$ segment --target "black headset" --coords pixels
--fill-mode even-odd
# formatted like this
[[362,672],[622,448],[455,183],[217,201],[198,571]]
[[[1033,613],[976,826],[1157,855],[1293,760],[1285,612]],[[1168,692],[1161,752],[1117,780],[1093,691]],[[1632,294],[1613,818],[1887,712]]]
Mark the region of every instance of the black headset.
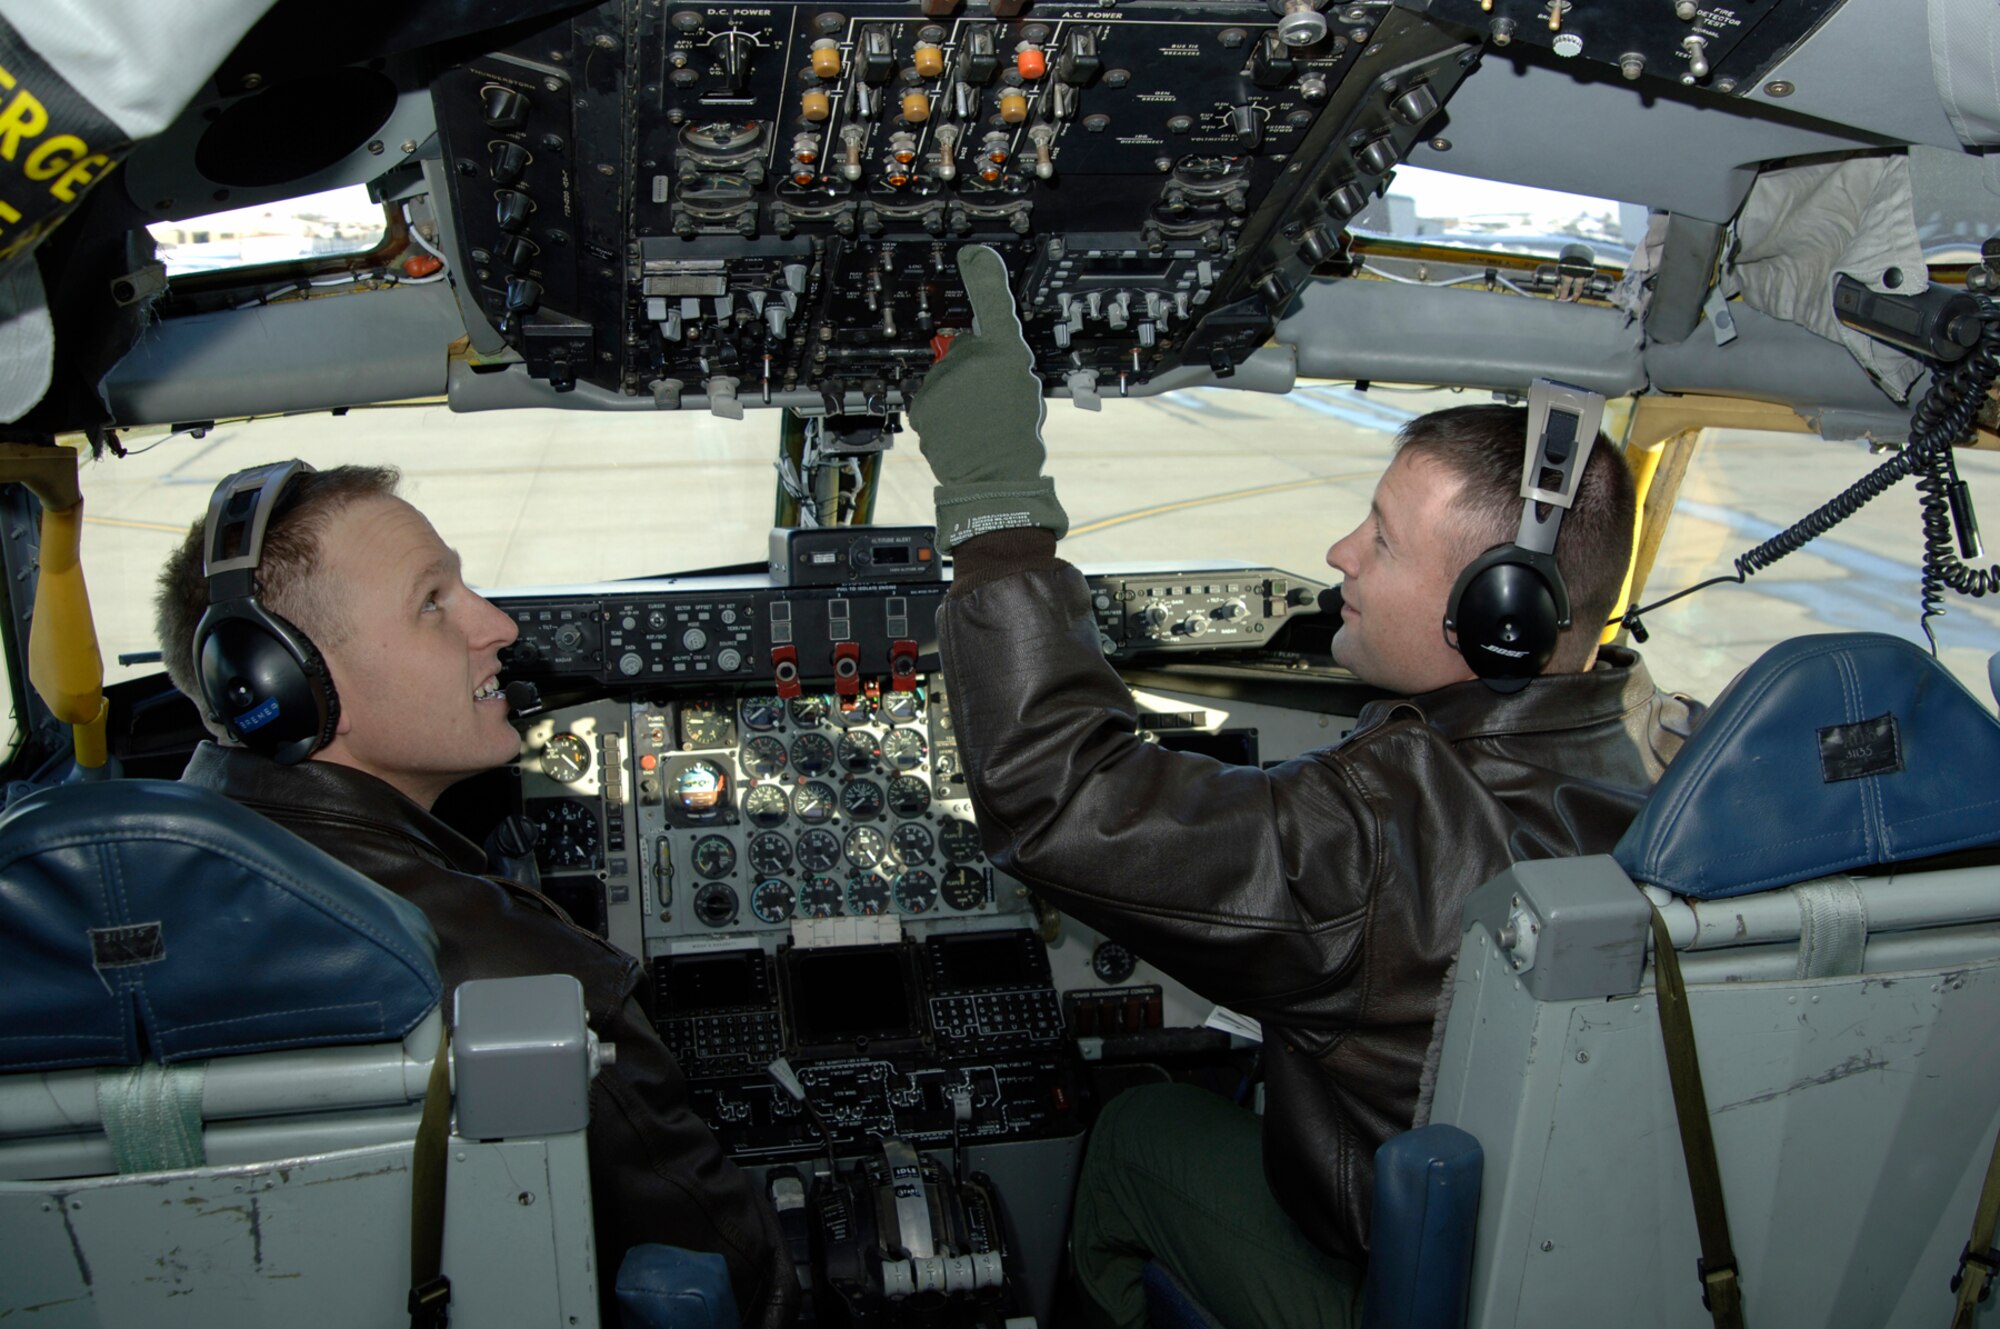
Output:
[[203,571],[208,583],[209,605],[193,633],[193,663],[210,720],[225,727],[231,739],[284,765],[299,762],[332,740],[341,711],[335,687],[320,653],[303,631],[262,604],[256,580],[268,525],[294,478],[313,469],[299,460],[240,471],[222,481],[213,494],[203,530]]
[[1443,624],[1446,641],[1458,650],[1476,676],[1497,692],[1512,693],[1543,671],[1552,656],[1560,633],[1571,626],[1570,598],[1553,554],[1565,511],[1571,507],[1601,424],[1606,399],[1597,393],[1540,378],[1531,385],[1528,402],[1527,439],[1521,485],[1523,514],[1515,541],[1487,549],[1460,573],[1451,591]]

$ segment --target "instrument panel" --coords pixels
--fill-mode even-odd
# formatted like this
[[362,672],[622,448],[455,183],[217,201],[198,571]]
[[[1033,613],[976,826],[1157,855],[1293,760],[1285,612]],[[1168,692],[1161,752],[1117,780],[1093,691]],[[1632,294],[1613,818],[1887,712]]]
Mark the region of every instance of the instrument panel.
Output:
[[984,915],[1027,907],[1011,883],[1000,891],[980,846],[949,726],[948,697],[940,676],[930,675],[908,690],[865,690],[854,697],[812,692],[787,700],[773,693],[698,698],[634,712],[638,831],[652,846],[653,907],[645,929],[649,939],[789,929],[794,920],[894,917],[904,921]]
[[[491,597],[520,630],[503,655],[503,679],[594,697],[531,720],[519,769],[522,811],[540,832],[535,852],[546,889],[578,917],[601,922],[613,940],[640,955],[743,941],[866,944],[1032,916],[1032,900],[985,858],[963,775],[946,680],[937,669],[934,620],[948,586],[943,580],[820,587],[775,585],[767,572],[690,577]],[[1119,664],[1162,657],[1263,652],[1323,586],[1268,567],[1220,562],[1167,568],[1146,566],[1086,573],[1092,616],[1105,657]]]

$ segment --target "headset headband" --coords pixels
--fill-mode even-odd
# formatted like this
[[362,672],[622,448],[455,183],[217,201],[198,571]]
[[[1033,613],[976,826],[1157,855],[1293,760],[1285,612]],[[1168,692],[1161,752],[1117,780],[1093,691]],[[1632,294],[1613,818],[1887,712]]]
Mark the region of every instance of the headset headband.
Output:
[[[1602,395],[1542,377],[1531,384],[1528,401],[1527,439],[1520,492],[1524,508],[1515,544],[1531,552],[1552,556],[1564,513],[1571,507],[1601,425],[1606,400]],[[1546,505],[1546,512],[1538,512],[1539,505]]]
[[226,478],[214,492],[204,527],[203,572],[209,584],[211,604],[248,598],[256,592],[255,573],[261,561],[266,532],[274,510],[295,476],[314,469],[303,461],[293,460],[246,469]]

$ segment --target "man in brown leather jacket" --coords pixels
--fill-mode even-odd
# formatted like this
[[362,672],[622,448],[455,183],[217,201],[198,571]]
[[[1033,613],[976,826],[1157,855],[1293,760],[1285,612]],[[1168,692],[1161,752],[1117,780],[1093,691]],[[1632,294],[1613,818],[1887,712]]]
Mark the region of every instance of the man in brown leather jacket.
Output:
[[[394,470],[345,467],[295,476],[268,529],[256,578],[265,606],[307,632],[325,660],[340,701],[336,733],[307,760],[287,766],[239,747],[203,743],[183,778],[238,800],[424,909],[439,938],[438,965],[447,990],[467,979],[568,972],[582,984],[590,1025],[618,1054],[591,1084],[589,1151],[602,1309],[607,1326],[619,1322],[612,1288],[625,1249],[648,1241],[723,1254],[745,1324],[788,1323],[798,1294],[775,1215],[689,1107],[686,1081],[648,1017],[643,969],[637,960],[576,926],[539,892],[486,873],[485,853],[430,813],[451,783],[512,760],[520,745],[497,687],[498,651],[517,635],[513,620],[464,585],[457,558],[418,511],[394,495]],[[176,685],[202,705],[192,643],[208,598],[199,523],[162,572],[157,609],[164,657]]]
[[1575,612],[1545,673],[1506,696],[1480,683],[1440,627],[1457,572],[1519,523],[1525,410],[1467,407],[1412,422],[1362,524],[1328,551],[1346,592],[1334,657],[1360,677],[1409,700],[1370,703],[1342,743],[1262,771],[1145,744],[1131,695],[1101,655],[1084,579],[1054,554],[1067,522],[1041,469],[1040,397],[997,255],[972,249],[960,257],[978,320],[932,372],[911,414],[937,478],[940,538],[955,554],[954,586],[940,615],[940,646],[972,798],[993,861],[1056,903],[1205,995],[1264,1022],[1266,1107],[1263,1118],[1184,1085],[1130,1091],[1111,1101],[1097,1121],[1076,1200],[1071,1256],[1089,1309],[1108,1324],[1144,1323],[1141,1268],[1161,1260],[1227,1325],[1349,1324],[1367,1251],[1374,1148],[1415,1123],[1425,1061],[1466,895],[1516,859],[1608,852],[1686,732],[1686,704],[1659,695],[1634,654],[1596,646],[1623,579],[1633,519],[1632,481],[1613,447],[1598,447],[1556,549]]

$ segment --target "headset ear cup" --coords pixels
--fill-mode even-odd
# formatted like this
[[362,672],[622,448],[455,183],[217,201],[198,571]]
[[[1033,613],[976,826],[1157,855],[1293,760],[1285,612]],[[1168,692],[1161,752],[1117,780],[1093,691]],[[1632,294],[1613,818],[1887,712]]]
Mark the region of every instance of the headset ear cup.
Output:
[[297,642],[301,649],[301,666],[317,688],[322,710],[323,720],[316,740],[308,753],[324,747],[334,739],[341,713],[340,699],[329,669],[319,649],[305,634],[292,627]]
[[196,640],[196,670],[209,711],[239,744],[288,765],[302,760],[331,740],[339,716],[338,701],[322,656],[306,635],[253,600],[213,605],[198,626]]
[[1552,658],[1560,628],[1559,600],[1541,571],[1524,558],[1516,546],[1507,545],[1488,550],[1462,573],[1454,587],[1446,625],[1456,633],[1456,647],[1475,675],[1493,684],[1512,682],[1517,686],[1540,673]]

